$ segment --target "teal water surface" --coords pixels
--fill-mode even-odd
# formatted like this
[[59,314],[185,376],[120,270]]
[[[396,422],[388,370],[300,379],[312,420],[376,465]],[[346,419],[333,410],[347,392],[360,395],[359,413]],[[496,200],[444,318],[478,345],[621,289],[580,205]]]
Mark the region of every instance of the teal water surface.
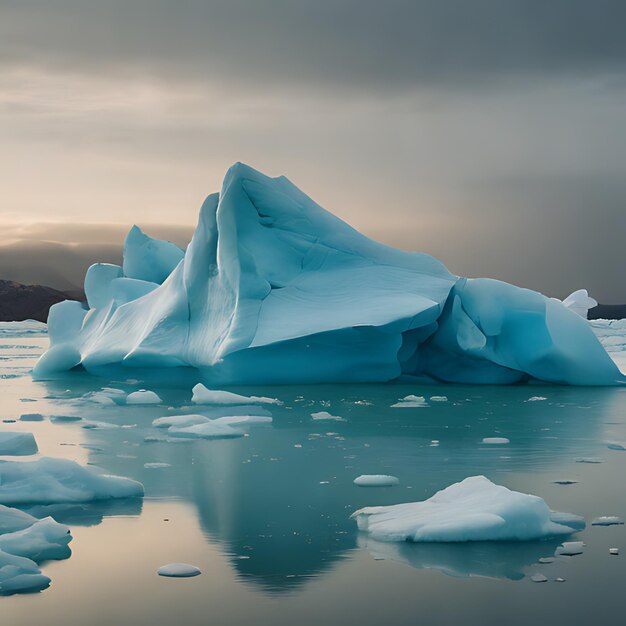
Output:
[[[68,458],[142,481],[147,491],[145,500],[40,509],[72,527],[72,557],[41,565],[52,586],[40,594],[0,598],[3,623],[14,625],[49,624],[361,624],[585,624],[603,619],[621,622],[626,571],[626,527],[591,527],[593,517],[616,514],[626,519],[626,452],[607,448],[607,441],[626,441],[626,390],[609,388],[376,385],[322,385],[231,389],[236,392],[280,398],[283,406],[267,406],[274,423],[249,427],[244,438],[212,441],[144,441],[164,434],[150,425],[161,415],[208,412],[209,407],[190,406],[190,387],[154,386],[164,404],[148,406],[104,406],[82,400],[84,395],[107,386],[133,391],[143,386],[139,380],[105,380],[74,372],[55,382],[34,383],[27,373],[46,342],[45,336],[0,336],[0,419],[18,419],[22,413],[42,412],[44,422],[0,423],[0,429],[33,431],[43,455]],[[363,506],[424,500],[443,487],[478,473],[510,488],[542,496],[553,509],[584,515],[588,527],[572,537],[586,543],[583,554],[541,565],[537,559],[553,555],[558,542],[438,544],[377,543],[358,533],[349,514]],[[203,575],[190,579],[167,579],[156,576],[158,566],[179,560],[200,566]],[[362,473],[397,475],[400,486],[364,489],[351,482]],[[390,408],[408,393],[426,397],[426,408]],[[343,421],[315,421],[310,414],[321,410],[342,417]],[[483,437],[508,437],[508,445],[482,446]],[[100,421],[114,426],[86,430],[84,420]],[[80,416],[83,422],[55,421],[57,415]],[[529,577],[542,572],[549,582],[536,584]],[[623,547],[623,555],[610,556],[610,547]],[[567,486],[553,482],[566,479],[578,482]],[[432,395],[447,397],[447,401],[429,401]]]

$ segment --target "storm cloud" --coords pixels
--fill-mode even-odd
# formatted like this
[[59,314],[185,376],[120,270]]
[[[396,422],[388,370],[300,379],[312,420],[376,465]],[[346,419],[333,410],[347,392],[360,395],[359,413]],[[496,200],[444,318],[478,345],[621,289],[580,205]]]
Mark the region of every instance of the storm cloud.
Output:
[[[218,189],[223,172],[239,159],[272,175],[285,174],[323,205],[368,234],[393,245],[434,253],[458,273],[494,276],[559,296],[584,286],[605,302],[626,301],[624,237],[626,233],[626,4],[615,1],[554,0],[362,1],[236,0],[167,2],[163,0],[58,0],[43,2],[0,2],[0,216],[6,245],[16,246],[15,233],[33,223],[56,221],[54,241],[61,244],[82,223],[114,225],[120,232],[134,222],[192,227],[203,195]],[[101,244],[107,229],[85,229]]]

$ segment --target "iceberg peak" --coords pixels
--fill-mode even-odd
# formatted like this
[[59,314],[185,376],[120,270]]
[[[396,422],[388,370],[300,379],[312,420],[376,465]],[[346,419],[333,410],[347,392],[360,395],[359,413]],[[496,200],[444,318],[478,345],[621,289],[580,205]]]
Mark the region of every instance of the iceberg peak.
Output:
[[429,254],[401,251],[371,240],[314,202],[285,177],[271,178],[239,162],[227,171],[220,193],[208,195],[202,206],[197,227],[186,252],[166,241],[151,238],[135,225],[125,240],[123,266],[95,266],[87,272],[89,312],[62,303],[52,307],[49,320],[51,347],[35,367],[34,376],[44,378],[79,364],[92,373],[113,374],[121,368],[138,368],[144,378],[172,368],[212,387],[238,384],[390,381],[404,374],[423,381],[482,383],[514,383],[533,379],[568,384],[618,384],[625,380],[584,320],[566,307],[537,293],[493,280],[459,278]]

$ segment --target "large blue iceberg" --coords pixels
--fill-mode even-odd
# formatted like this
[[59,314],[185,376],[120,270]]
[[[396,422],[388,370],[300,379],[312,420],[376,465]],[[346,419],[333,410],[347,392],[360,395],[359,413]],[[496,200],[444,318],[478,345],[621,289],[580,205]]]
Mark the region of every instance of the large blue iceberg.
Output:
[[68,301],[53,306],[48,317],[50,347],[37,364],[33,374],[40,379],[79,366],[94,374],[119,375],[121,369],[143,376],[185,376],[211,385],[387,381],[403,376],[431,382],[482,383],[513,383],[535,380],[571,384],[610,385],[624,382],[624,378],[583,319],[556,300],[494,280],[458,278],[428,254],[403,252],[372,241],[315,203],[284,177],[270,178],[239,162],[229,169],[220,193],[208,196],[201,209],[198,226],[185,253],[169,242],[152,239],[133,226],[125,242],[123,267],[98,263],[90,267],[85,278],[86,306]]

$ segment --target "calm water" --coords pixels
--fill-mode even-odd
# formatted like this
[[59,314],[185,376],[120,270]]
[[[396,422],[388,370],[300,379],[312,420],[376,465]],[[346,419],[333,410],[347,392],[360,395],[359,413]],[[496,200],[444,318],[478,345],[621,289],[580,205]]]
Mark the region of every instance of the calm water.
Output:
[[[417,387],[413,385],[340,385],[233,389],[242,393],[278,397],[285,405],[271,408],[274,424],[251,427],[242,439],[169,443],[144,441],[144,437],[163,434],[150,426],[154,418],[169,414],[207,412],[207,407],[190,407],[190,388],[151,387],[165,400],[161,406],[101,406],[78,399],[104,385],[135,391],[141,383],[103,380],[76,373],[53,383],[32,383],[28,371],[47,342],[45,336],[0,336],[0,419],[17,419],[23,413],[40,412],[47,418],[42,422],[0,423],[0,429],[33,431],[43,455],[66,457],[142,481],[147,490],[144,501],[55,509],[54,516],[72,527],[72,555],[68,560],[42,564],[43,572],[52,578],[51,588],[39,594],[0,598],[3,625],[54,624],[347,624],[372,625],[447,624],[586,624],[606,619],[621,624],[626,576],[626,526],[590,527],[590,520],[601,515],[626,516],[626,453],[607,449],[606,441],[626,441],[626,390],[542,387]],[[584,515],[589,527],[572,537],[586,542],[584,554],[541,565],[536,560],[554,553],[555,543],[434,545],[378,544],[358,534],[349,514],[361,506],[423,500],[447,485],[474,474],[483,474],[499,484],[542,496],[553,509]],[[198,565],[204,574],[192,579],[167,579],[156,576],[157,567],[176,560]],[[362,490],[351,483],[362,473],[388,473],[400,477],[400,487]],[[389,408],[406,394],[447,395],[448,402],[431,402],[429,408]],[[76,415],[117,425],[107,429],[85,429],[78,423],[54,423],[53,415]],[[328,410],[346,421],[312,421],[311,412]],[[483,446],[480,440],[492,436],[509,437],[510,445]],[[540,571],[550,579],[546,584],[532,583],[529,576]],[[586,464],[575,460],[595,456],[604,463]],[[580,481],[568,486],[553,483],[561,478]],[[609,547],[622,547],[623,555],[609,556]],[[145,463],[168,463],[168,467],[146,468]],[[545,396],[545,401],[527,402],[530,396]]]

